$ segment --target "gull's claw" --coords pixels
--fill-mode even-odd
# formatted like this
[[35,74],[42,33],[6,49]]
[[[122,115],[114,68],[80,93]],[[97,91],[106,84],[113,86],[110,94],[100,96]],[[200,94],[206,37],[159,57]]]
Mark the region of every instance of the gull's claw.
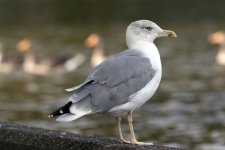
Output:
[[133,144],[142,145],[154,145],[154,143],[152,142],[147,143],[143,142],[140,142],[136,140],[130,142]]
[[128,140],[120,139],[124,142],[123,143],[131,144],[131,141],[126,141]]

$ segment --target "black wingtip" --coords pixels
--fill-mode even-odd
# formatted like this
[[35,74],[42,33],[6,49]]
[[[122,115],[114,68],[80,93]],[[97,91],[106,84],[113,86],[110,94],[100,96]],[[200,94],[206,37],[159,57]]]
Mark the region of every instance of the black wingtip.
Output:
[[70,102],[69,102],[65,105],[54,112],[47,117],[51,118],[62,115],[68,113],[70,113],[70,110],[69,109],[72,104],[71,100]]
[[48,116],[49,118],[53,118],[53,117],[61,115],[60,110],[61,108],[57,110]]

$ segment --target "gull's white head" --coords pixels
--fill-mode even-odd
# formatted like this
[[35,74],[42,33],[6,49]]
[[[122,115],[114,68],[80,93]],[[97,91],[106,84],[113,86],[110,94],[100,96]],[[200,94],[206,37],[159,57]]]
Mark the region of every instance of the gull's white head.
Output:
[[170,30],[165,30],[161,29],[158,25],[151,21],[147,20],[140,20],[133,22],[127,27],[126,36],[126,40],[128,47],[134,43],[138,41],[140,41],[153,42],[156,38],[163,37],[177,37],[176,33]]

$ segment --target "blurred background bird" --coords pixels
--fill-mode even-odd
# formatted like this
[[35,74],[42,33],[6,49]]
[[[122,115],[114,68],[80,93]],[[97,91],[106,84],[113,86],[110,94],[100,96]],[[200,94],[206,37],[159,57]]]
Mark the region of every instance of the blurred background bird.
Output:
[[216,56],[216,62],[220,65],[221,65],[225,66],[225,33],[222,31],[219,31],[215,32],[209,35],[208,38],[208,39],[211,44],[215,44],[219,46],[218,52]]
[[2,42],[0,40],[0,72],[3,73],[7,73],[5,74],[11,73],[15,68],[16,70],[16,67],[12,60],[8,59],[9,60],[6,60],[4,52],[4,46]]
[[53,58],[52,63],[52,74],[55,75],[63,74],[71,72],[74,72],[85,62],[86,58],[84,55],[85,54],[79,53],[75,53],[72,57],[69,55],[60,56],[56,58]]
[[93,33],[89,35],[86,39],[84,43],[86,47],[90,48],[91,50],[92,48],[92,55],[91,53],[90,63],[92,67],[95,67],[105,60],[107,58],[105,54],[105,52],[103,40],[98,34],[94,33]]
[[18,51],[24,53],[24,60],[22,65],[22,69],[27,73],[35,75],[46,75],[50,74],[51,64],[50,60],[48,59],[43,59],[37,60],[37,56],[36,56],[33,48],[32,45],[31,41],[28,39],[22,39],[17,43],[17,47]]

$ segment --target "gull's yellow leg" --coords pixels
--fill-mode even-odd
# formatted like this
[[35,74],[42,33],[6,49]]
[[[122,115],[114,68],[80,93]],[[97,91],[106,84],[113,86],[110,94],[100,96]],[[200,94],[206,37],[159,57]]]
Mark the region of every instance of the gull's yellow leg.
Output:
[[147,145],[153,145],[153,143],[146,143],[137,141],[135,135],[133,126],[132,121],[133,121],[132,118],[132,112],[128,112],[128,116],[127,120],[128,118],[128,123],[131,135],[131,142],[132,144]]
[[128,143],[132,143],[129,141],[124,140],[122,133],[121,124],[121,117],[116,117],[116,120],[119,133],[120,138],[123,142]]

